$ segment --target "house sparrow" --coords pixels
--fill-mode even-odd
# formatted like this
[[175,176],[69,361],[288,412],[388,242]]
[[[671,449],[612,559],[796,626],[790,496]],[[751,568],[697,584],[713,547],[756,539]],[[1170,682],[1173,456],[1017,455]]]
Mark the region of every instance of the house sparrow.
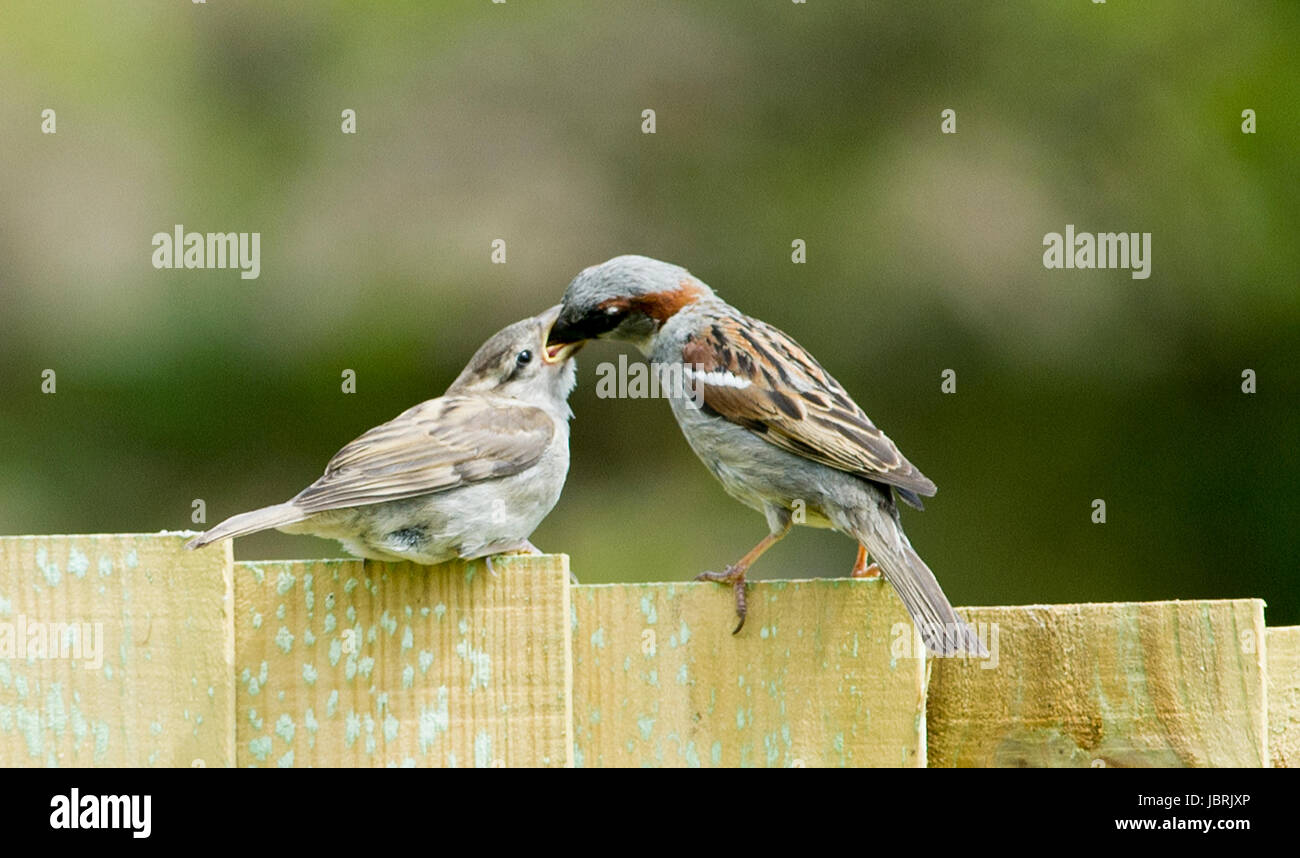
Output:
[[933,496],[936,486],[911,464],[813,357],[783,332],[730,306],[684,268],[650,258],[628,255],[585,269],[567,287],[559,317],[548,336],[547,359],[562,360],[574,343],[602,336],[634,343],[660,372],[675,368],[683,383],[660,385],[690,446],[732,497],[765,514],[770,534],[723,573],[705,572],[696,579],[733,584],[740,632],[746,618],[745,575],[752,563],[798,523],[838,530],[860,543],[854,576],[869,575],[868,554],[877,561],[897,591],[932,653],[985,652],[972,629],[956,615],[934,576],[904,535],[893,495],[920,509],[920,496]]
[[191,550],[221,540],[271,528],[339,540],[348,551],[362,558],[433,565],[456,558],[472,559],[505,552],[536,551],[527,538],[558,501],[569,465],[568,396],[575,383],[574,346],[552,350],[544,361],[546,336],[559,313],[559,306],[511,325],[489,338],[443,396],[419,404],[347,444],[330,461],[323,476],[287,502],[233,516],[186,544]]

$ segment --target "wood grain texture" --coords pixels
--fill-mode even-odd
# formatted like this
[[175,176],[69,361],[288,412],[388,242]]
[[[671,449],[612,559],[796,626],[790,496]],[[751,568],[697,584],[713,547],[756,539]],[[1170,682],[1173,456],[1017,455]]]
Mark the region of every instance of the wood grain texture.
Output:
[[996,625],[992,639],[997,667],[939,659],[933,665],[928,712],[930,766],[1051,767],[1228,766],[1257,767],[1267,765],[1263,603],[1259,600],[1096,604],[964,609],[970,619]]
[[575,765],[591,767],[632,766],[675,767],[924,766],[924,657],[902,604],[882,581],[844,580],[753,582],[749,592],[749,621],[740,635],[731,635],[735,623],[732,590],[710,583],[594,585],[574,587],[574,703]]
[[236,613],[237,753],[240,766],[564,766],[571,759],[568,559],[563,555],[495,557],[491,575],[482,560],[431,567],[343,560],[236,564]]
[[499,557],[490,575],[482,561],[431,568],[346,561],[232,563],[228,544],[186,553],[181,534],[0,537],[0,766],[382,766],[918,766],[954,766],[1300,766],[1300,627],[1265,629],[1259,600],[1041,606],[963,610],[994,652],[991,662],[933,659],[927,705],[925,662],[901,603],[881,581],[834,580],[755,583],[750,589],[751,619],[743,634],[732,637],[731,593],[711,583],[569,586],[567,556]]
[[234,715],[231,557],[229,544],[198,553],[183,550],[184,535],[0,536],[0,766],[228,766],[234,763]]
[[1300,768],[1300,626],[1267,629],[1266,643],[1268,690],[1269,753],[1272,767]]

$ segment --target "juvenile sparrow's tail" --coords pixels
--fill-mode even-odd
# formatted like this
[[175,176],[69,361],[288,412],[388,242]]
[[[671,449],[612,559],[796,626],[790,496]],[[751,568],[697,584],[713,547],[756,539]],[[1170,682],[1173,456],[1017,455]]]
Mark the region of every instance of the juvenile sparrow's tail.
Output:
[[897,510],[892,503],[886,507],[872,506],[864,524],[856,535],[882,569],[885,577],[895,589],[917,627],[928,650],[937,655],[953,655],[964,652],[972,656],[987,657],[987,650],[971,627],[956,614],[932,572],[912,547],[902,529]]
[[309,516],[291,502],[279,504],[235,515],[225,520],[186,543],[185,548],[193,550],[217,541],[278,527],[304,520]]

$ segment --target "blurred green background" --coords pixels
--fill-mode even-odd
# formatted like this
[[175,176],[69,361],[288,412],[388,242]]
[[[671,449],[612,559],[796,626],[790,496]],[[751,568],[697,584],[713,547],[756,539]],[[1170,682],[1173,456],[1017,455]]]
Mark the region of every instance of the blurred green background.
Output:
[[[304,3],[54,3],[5,0],[0,18],[0,531],[6,534],[189,529],[192,499],[206,500],[209,521],[292,496],[353,436],[446,388],[483,338],[555,302],[574,273],[618,253],[643,253],[683,264],[738,306],[785,329],[811,350],[940,489],[925,513],[903,512],[909,533],[956,605],[1263,596],[1271,625],[1300,623],[1297,517],[1300,512],[1300,174],[1300,3],[999,3],[582,2]],[[581,354],[569,487],[533,541],[570,555],[582,581],[679,580],[732,561],[766,532],[761,516],[731,501],[689,451],[663,402],[596,399],[594,363],[617,358],[618,346],[597,343]],[[1042,236],[1070,223],[1082,230],[1153,232],[1153,273],[1044,270]],[[195,231],[259,231],[262,274],[152,269],[150,236],[180,223]],[[800,528],[756,566],[755,578],[845,575],[855,555],[850,539]],[[237,558],[338,556],[337,544],[271,533],[239,540]],[[57,135],[40,134],[41,109],[57,110]],[[357,110],[358,134],[340,134],[342,109]],[[958,134],[940,134],[942,109],[957,110]],[[507,240],[508,264],[490,264],[494,238]],[[57,370],[57,395],[40,394],[44,368]],[[1244,108],[1258,112],[1258,134],[1240,133]],[[794,238],[808,242],[808,264],[790,263]],[[1108,523],[1090,522],[1092,499],[1107,501]],[[1258,373],[1258,394],[1242,394],[1242,369]],[[957,371],[957,394],[939,392],[945,368]],[[357,371],[356,395],[340,392],[343,369]],[[645,108],[657,111],[657,134],[640,133]]]

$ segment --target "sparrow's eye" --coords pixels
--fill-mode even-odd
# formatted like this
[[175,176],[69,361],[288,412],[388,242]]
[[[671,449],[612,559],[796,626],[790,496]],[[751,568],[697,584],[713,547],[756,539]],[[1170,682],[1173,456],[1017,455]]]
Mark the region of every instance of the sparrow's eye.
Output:
[[525,366],[531,361],[533,356],[531,350],[524,350],[517,354],[516,361],[517,365],[521,367]]
[[623,313],[623,308],[616,305],[611,305],[605,309],[606,316],[611,317],[617,316]]

